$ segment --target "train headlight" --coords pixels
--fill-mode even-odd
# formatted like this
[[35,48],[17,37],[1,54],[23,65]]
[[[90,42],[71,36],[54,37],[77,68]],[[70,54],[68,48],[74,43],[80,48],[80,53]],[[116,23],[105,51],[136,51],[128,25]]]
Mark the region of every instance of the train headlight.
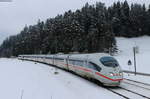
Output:
[[124,74],[120,72],[119,75],[122,76]]
[[114,76],[114,74],[112,73],[110,73],[110,76]]

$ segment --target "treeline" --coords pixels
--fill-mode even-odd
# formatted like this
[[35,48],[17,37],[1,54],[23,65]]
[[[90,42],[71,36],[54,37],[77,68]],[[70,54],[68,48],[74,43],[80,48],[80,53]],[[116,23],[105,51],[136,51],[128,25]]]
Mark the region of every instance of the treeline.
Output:
[[24,28],[18,35],[12,36],[6,39],[0,47],[0,56],[16,56],[20,54],[43,54],[63,52],[63,53],[76,52],[85,52],[83,53],[90,52],[88,53],[95,52],[116,52],[117,48],[116,45],[115,36],[134,37],[145,35],[150,35],[150,6],[147,10],[145,6],[146,5],[135,4],[129,5],[127,1],[123,2],[118,2],[109,7],[107,7],[102,3],[97,3],[94,5],[89,5],[87,2],[84,7],[74,12],[70,11],[68,11],[61,15],[58,15],[54,18],[50,18],[48,19],[44,22],[39,20],[37,24],[35,25],[25,26]]

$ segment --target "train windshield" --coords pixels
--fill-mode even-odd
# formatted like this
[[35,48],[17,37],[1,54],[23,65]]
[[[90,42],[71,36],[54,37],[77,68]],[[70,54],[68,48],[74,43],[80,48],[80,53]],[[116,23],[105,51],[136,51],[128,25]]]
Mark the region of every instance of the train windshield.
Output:
[[104,66],[111,67],[118,67],[119,65],[117,61],[117,60],[112,57],[102,57],[100,60],[100,61]]

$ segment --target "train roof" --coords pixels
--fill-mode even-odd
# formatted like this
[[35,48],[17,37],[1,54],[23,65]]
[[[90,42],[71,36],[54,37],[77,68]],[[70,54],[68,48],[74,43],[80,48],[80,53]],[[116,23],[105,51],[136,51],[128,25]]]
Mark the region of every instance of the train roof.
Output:
[[104,56],[111,56],[109,54],[105,53],[93,53],[89,54],[60,54],[46,55],[20,55],[18,56],[23,56],[36,57],[54,57],[61,58],[65,58],[69,57],[71,59],[77,59],[84,60],[88,58],[90,59],[93,58],[98,58],[96,57],[100,58]]
[[93,53],[91,54],[67,54],[57,55],[56,53],[55,57],[60,58],[68,58],[69,56],[69,59],[81,60],[85,60],[90,59],[100,58],[104,56],[111,56],[109,54],[105,53]]

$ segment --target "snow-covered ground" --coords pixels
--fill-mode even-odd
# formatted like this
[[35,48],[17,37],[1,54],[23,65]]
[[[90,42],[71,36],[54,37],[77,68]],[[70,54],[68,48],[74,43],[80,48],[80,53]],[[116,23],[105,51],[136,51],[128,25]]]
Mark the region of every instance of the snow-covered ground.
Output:
[[[122,69],[127,70],[134,71],[134,60],[133,47],[138,46],[139,50],[139,54],[138,52],[136,55],[137,72],[148,73],[150,74],[150,48],[149,44],[150,40],[150,37],[146,36],[142,36],[144,37],[132,38],[116,38],[117,40],[117,45],[120,52],[119,53],[117,56],[115,56],[119,62],[120,66],[121,64]],[[129,74],[130,75],[126,74],[125,74],[124,77],[127,78],[139,81],[141,82],[141,81],[146,83],[150,83],[150,77],[136,75],[136,76],[132,74],[133,75]],[[129,59],[132,61],[132,65],[130,66],[128,66],[128,63],[127,63]]]
[[[46,65],[32,62],[23,61],[15,59],[0,59],[0,99],[122,99],[122,98],[103,88],[95,84],[77,76],[59,69],[56,70],[54,67],[50,67]],[[57,70],[58,74],[54,74]]]
[[[120,97],[105,89],[95,84],[77,76],[59,69],[42,64],[14,59],[9,59],[1,58],[0,61],[0,99],[122,99],[122,97]],[[117,38],[117,42],[120,53],[116,56],[115,56],[118,60],[121,66],[124,70],[129,70],[134,71],[134,66],[129,66],[128,67],[127,62],[130,58],[133,64],[133,46],[138,46],[139,48],[139,53],[135,56],[137,56],[137,71],[139,72],[150,73],[150,48],[149,44],[150,40],[150,37],[144,36],[144,37],[128,39],[126,38]],[[150,83],[150,77],[139,76],[125,74],[125,78],[131,79],[144,82],[146,83]],[[59,72],[56,75],[55,72]],[[126,87],[128,86],[123,86]]]
[[[118,56],[115,57],[118,59],[118,60],[121,66],[124,70],[127,70],[134,71],[134,60],[133,62],[134,58],[133,49],[134,46],[138,46],[139,48],[139,53],[136,54],[137,70],[139,72],[149,73],[150,75],[150,47],[149,45],[150,41],[150,37],[146,36],[142,36],[144,37],[134,38],[117,38],[117,44],[119,51],[120,51]],[[132,61],[132,65],[130,66],[129,67],[127,63],[129,59]]]

